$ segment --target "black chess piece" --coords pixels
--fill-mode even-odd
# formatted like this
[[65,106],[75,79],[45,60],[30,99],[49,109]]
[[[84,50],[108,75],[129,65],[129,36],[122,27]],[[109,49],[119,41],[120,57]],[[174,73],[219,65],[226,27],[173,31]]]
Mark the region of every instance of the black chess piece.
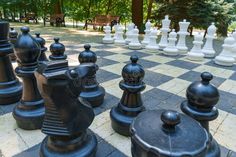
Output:
[[219,99],[219,93],[216,87],[209,83],[213,79],[213,75],[207,72],[203,72],[201,75],[202,81],[197,81],[191,84],[187,89],[186,95],[188,99],[184,101],[181,105],[181,110],[186,114],[198,121],[199,121],[202,126],[206,129],[209,134],[210,142],[206,157],[220,157],[220,150],[219,146],[215,140],[213,138],[209,131],[209,121],[211,121],[217,118],[218,116],[218,111],[216,107],[214,107],[217,103]]
[[207,131],[201,127],[199,123],[190,117],[179,113],[175,111],[167,110],[151,110],[149,111],[145,111],[139,114],[132,124],[130,129],[131,133],[131,141],[132,145],[131,147],[132,157],[191,157],[205,157],[207,150],[209,138]]
[[[88,101],[92,106],[92,107],[96,107],[100,106],[103,102],[104,100],[105,92],[104,88],[100,86],[96,79],[96,72],[98,69],[98,65],[96,71],[90,75],[87,76],[83,83],[84,84],[82,92],[80,93],[80,97],[81,97]],[[96,63],[97,59],[97,58],[96,54],[92,51],[90,50],[91,46],[88,44],[84,45],[85,51],[81,52],[79,55],[79,60],[80,64],[89,63]]]
[[41,128],[44,116],[45,109],[44,106],[44,101],[41,96],[38,90],[35,75],[34,77],[34,72],[37,68],[38,64],[38,60],[40,53],[40,47],[37,42],[29,33],[29,31],[30,31],[28,27],[22,27],[21,30],[22,34],[18,37],[17,41],[15,44],[15,54],[17,58],[18,66],[15,70],[16,74],[23,79],[23,94],[20,103],[14,108],[13,115],[17,123],[20,128],[28,130],[39,129]]
[[88,102],[78,97],[81,91],[82,87],[82,82],[85,77],[91,73],[96,70],[96,65],[92,64],[85,64],[78,67],[72,69],[68,67],[68,62],[65,60],[60,60],[58,61],[45,62],[40,65],[38,69],[35,73],[39,90],[45,100],[45,104],[46,112],[45,117],[42,128],[42,132],[48,135],[43,141],[41,145],[40,152],[40,157],[94,157],[96,153],[97,143],[96,137],[92,133],[87,131],[95,116],[92,108]]
[[7,105],[19,102],[22,94],[22,86],[18,79],[16,77],[14,73],[13,69],[9,56],[13,51],[13,45],[8,42],[9,24],[8,22],[2,21],[0,19],[0,105]]
[[63,60],[67,59],[67,55],[64,54],[65,50],[65,46],[61,43],[58,41],[61,39],[57,38],[54,38],[55,43],[54,43],[50,45],[50,49],[51,55],[49,56],[50,60]]
[[36,36],[35,39],[37,41],[41,48],[41,53],[39,58],[38,61],[40,63],[44,61],[48,61],[47,57],[45,53],[47,50],[46,46],[45,48],[45,43],[46,43],[45,39],[40,36],[40,33],[35,33]]
[[[11,26],[9,33],[9,40],[11,43],[11,45],[12,43],[14,47],[15,44],[18,36],[18,32],[12,27]],[[16,57],[14,53],[14,51],[12,48],[12,53],[9,54],[11,60],[14,61],[16,60]]]
[[110,112],[110,116],[112,125],[112,128],[118,133],[122,135],[129,136],[130,136],[130,131],[129,133],[130,126],[134,118],[141,112],[145,110],[145,108],[142,101],[141,95],[141,91],[143,91],[144,90],[146,86],[143,80],[145,73],[144,69],[141,65],[137,64],[138,58],[137,56],[131,56],[131,63],[128,64],[123,68],[122,73],[123,80],[119,83],[120,89],[124,90],[123,95],[118,105],[118,106],[112,108]]

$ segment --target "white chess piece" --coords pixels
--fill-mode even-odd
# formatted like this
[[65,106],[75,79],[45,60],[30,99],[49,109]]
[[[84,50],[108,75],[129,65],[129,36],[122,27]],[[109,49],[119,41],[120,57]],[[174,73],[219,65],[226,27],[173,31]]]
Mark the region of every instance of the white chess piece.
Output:
[[145,32],[144,30],[145,33],[144,40],[141,42],[143,47],[145,48],[147,44],[148,45],[150,39],[151,25],[151,23],[149,19],[145,25]]
[[233,37],[235,41],[233,46],[232,49],[233,55],[236,62],[236,30],[235,30],[232,35],[232,37]]
[[230,37],[227,37],[224,41],[223,48],[222,52],[217,56],[216,56],[214,60],[216,64],[224,66],[233,66],[233,65],[235,61],[234,56],[233,58],[232,48],[235,41],[234,38]]
[[161,39],[159,45],[160,49],[163,50],[168,44],[168,32],[170,31],[169,26],[170,28],[170,24],[171,20],[170,22],[169,17],[170,16],[166,15],[164,20],[162,20],[162,28],[160,29],[161,33]]
[[135,28],[132,32],[132,36],[131,34],[132,39],[130,43],[129,44],[129,48],[132,49],[137,50],[138,49],[142,49],[142,47],[141,43],[140,43],[138,38],[139,34],[139,31],[136,25]]
[[177,48],[181,54],[187,53],[188,49],[186,45],[186,36],[189,35],[188,31],[187,31],[190,24],[190,22],[187,22],[185,18],[183,21],[184,22],[179,22],[180,30],[177,34],[179,35],[179,39],[177,44]]
[[176,48],[177,34],[173,28],[172,32],[170,32],[168,40],[168,44],[166,48],[163,49],[165,50],[163,50],[165,55],[174,56],[178,55],[179,53],[178,49]]
[[124,32],[123,33],[123,28],[121,27],[119,27],[117,31],[117,36],[114,42],[116,46],[117,45],[121,45],[122,46],[126,44],[126,43],[123,36]]
[[110,44],[114,42],[114,41],[111,35],[111,28],[108,24],[105,28],[104,33],[105,31],[105,35],[103,39],[103,43],[106,44]]
[[115,31],[113,39],[115,40],[116,39],[118,34],[117,33],[120,26],[121,25],[117,24],[114,26]]
[[159,48],[159,47],[156,40],[157,40],[157,33],[158,31],[155,27],[150,33],[150,39],[148,45],[146,46],[146,50],[150,52],[158,52]]
[[214,57],[216,52],[215,51],[213,48],[213,41],[215,38],[216,28],[214,23],[212,23],[211,26],[208,27],[207,32],[206,38],[206,42],[202,50],[202,52],[206,55],[204,56],[210,58]]
[[128,29],[126,33],[126,40],[125,38],[126,44],[129,44],[131,42],[132,38],[131,35],[132,37],[132,32],[134,28],[135,24],[134,26],[134,23],[132,23],[128,25]]
[[189,53],[188,51],[187,58],[190,60],[196,61],[200,61],[204,60],[204,54],[203,54],[201,46],[202,46],[203,42],[203,34],[202,36],[199,32],[198,34],[194,35],[193,47],[190,51]]

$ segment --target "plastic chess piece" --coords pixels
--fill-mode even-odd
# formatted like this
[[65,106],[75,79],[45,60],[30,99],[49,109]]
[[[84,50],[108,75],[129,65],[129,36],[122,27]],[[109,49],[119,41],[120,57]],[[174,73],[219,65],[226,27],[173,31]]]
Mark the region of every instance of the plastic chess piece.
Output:
[[161,39],[159,44],[160,50],[163,50],[168,44],[168,32],[170,31],[170,27],[169,29],[171,21],[169,20],[169,16],[167,15],[166,14],[165,19],[162,20],[162,28],[160,29],[161,33]]
[[152,110],[148,111],[145,111],[139,114],[132,124],[131,127],[131,141],[132,145],[131,150],[133,157],[182,157],[186,156],[197,157],[205,157],[209,139],[207,131],[196,121],[190,117],[179,113],[175,111],[167,110]]
[[45,53],[47,50],[46,46],[45,48],[45,42],[46,44],[44,37],[43,39],[40,35],[40,33],[35,33],[36,36],[35,39],[37,41],[41,48],[41,53],[39,59],[38,58],[39,63],[44,61],[48,61],[47,57]]
[[0,105],[7,105],[19,102],[22,95],[22,86],[18,79],[16,77],[14,73],[13,69],[9,56],[9,54],[14,53],[12,44],[9,43],[8,39],[9,27],[9,23],[4,21],[0,21],[0,68]]
[[140,42],[139,41],[139,37],[138,39],[139,35],[139,31],[136,25],[135,28],[132,32],[131,37],[132,39],[128,46],[130,47],[128,48],[135,50],[142,49],[142,46]]
[[15,54],[17,58],[18,63],[18,67],[15,69],[15,73],[22,79],[23,83],[23,94],[19,104],[15,107],[13,111],[13,115],[16,121],[18,126],[23,129],[29,130],[40,129],[42,125],[43,120],[45,111],[44,105],[44,101],[41,96],[38,90],[35,76],[34,75],[35,70],[38,68],[38,60],[40,53],[40,46],[37,42],[29,33],[29,31],[30,31],[28,27],[22,27],[21,30],[22,34],[20,35],[19,36],[17,41],[15,44]]
[[194,39],[193,43],[194,45],[192,49],[191,49],[189,53],[188,51],[187,58],[190,60],[196,61],[200,61],[204,60],[204,55],[202,51],[201,46],[203,43],[203,36],[199,33],[195,35],[194,34]]
[[236,29],[232,34],[232,36],[234,39],[235,40],[232,50],[235,61],[236,61]]
[[61,39],[57,38],[54,38],[55,43],[54,43],[50,45],[50,49],[51,55],[49,56],[50,60],[63,60],[67,59],[67,55],[64,54],[65,50],[65,46],[61,43],[58,41]]
[[117,32],[118,34],[118,30],[120,26],[118,23],[114,26],[115,34],[114,32],[113,40],[117,40],[116,39],[118,35]]
[[213,78],[212,74],[211,74],[207,72],[203,72],[201,75],[202,80],[194,82],[188,87],[186,92],[187,100],[184,101],[181,105],[181,109],[183,112],[199,122],[207,131],[209,135],[209,143],[207,152],[206,157],[220,157],[220,150],[219,146],[215,140],[214,139],[209,131],[209,121],[211,121],[217,118],[219,113],[218,112],[217,108],[215,106],[219,100],[219,92],[215,86],[213,86],[210,82]]
[[129,136],[130,134],[129,130],[132,122],[135,117],[140,113],[146,109],[144,108],[141,96],[141,91],[143,91],[146,87],[144,82],[143,81],[143,77],[144,79],[145,72],[142,66],[138,64],[137,65],[138,57],[136,56],[131,56],[131,61],[132,63],[127,64],[122,70],[122,74],[123,80],[119,83],[120,89],[124,90],[123,95],[118,105],[117,106],[112,108],[110,112],[110,115],[112,127],[116,132],[122,135]]
[[[9,40],[12,45],[13,43],[13,47],[15,44],[18,36],[18,32],[12,27],[11,29],[10,27],[9,36]],[[9,54],[10,59],[13,61],[17,60],[16,59],[16,57],[14,53],[14,50],[12,49],[13,50],[12,53]]]
[[132,32],[134,28],[135,25],[132,23],[128,25],[128,29],[126,33],[126,40],[125,38],[126,44],[129,44],[131,42],[132,38]]
[[[92,71],[94,72],[93,73],[89,73],[84,80],[83,85],[84,85],[82,90],[80,94],[80,97],[88,101],[92,106],[93,107],[97,107],[103,104],[105,93],[105,89],[98,84],[96,77],[96,72],[98,69],[98,66],[96,66],[96,71]],[[87,44],[84,46],[85,50],[79,54],[79,58],[78,58],[81,65],[88,63],[93,63],[95,64],[97,60],[97,56],[94,52],[90,50],[91,46],[88,44]]]
[[214,62],[219,65],[226,66],[233,66],[233,65],[235,62],[234,56],[232,51],[233,45],[235,42],[234,38],[230,37],[227,37],[224,41],[223,48],[222,52],[217,56],[215,57]]
[[123,36],[124,32],[123,33],[123,28],[121,27],[119,27],[117,31],[117,36],[115,40],[114,41],[115,45],[119,45],[122,46],[126,45],[126,43]]
[[214,57],[216,52],[215,51],[213,47],[213,40],[215,39],[215,35],[217,28],[216,28],[214,23],[212,23],[211,26],[208,27],[207,32],[206,38],[206,42],[202,50],[203,54],[204,52],[205,57],[210,58]]
[[190,24],[190,22],[187,22],[185,18],[183,21],[184,22],[179,22],[179,25],[180,29],[178,33],[177,34],[179,35],[179,39],[177,45],[178,46],[176,46],[180,53],[181,54],[187,53],[188,49],[188,47],[186,45],[186,36],[189,35],[188,31],[187,31]]
[[166,55],[173,56],[175,56],[179,54],[179,52],[176,46],[177,36],[177,34],[173,28],[172,32],[170,32],[168,40],[168,44],[166,48],[163,49],[164,52],[162,52]]
[[156,40],[157,40],[157,34],[158,30],[155,28],[151,31],[150,35],[150,39],[148,45],[146,46],[146,50],[150,52],[158,52],[159,48],[159,47]]
[[96,66],[93,64],[84,64],[72,69],[68,67],[68,62],[64,60],[57,61],[45,62],[40,65],[38,69],[35,73],[37,80],[37,84],[41,94],[45,100],[45,106],[46,112],[42,128],[42,132],[47,135],[44,139],[41,144],[40,151],[40,157],[95,157],[96,152],[97,142],[96,138],[94,134],[90,132],[88,132],[88,128],[91,124],[95,116],[93,110],[88,102],[80,98],[78,99],[80,93],[82,88],[83,80],[90,73],[94,73]]
[[151,25],[151,24],[150,20],[148,20],[145,25],[145,30],[144,31],[145,33],[144,40],[141,42],[143,47],[144,49],[148,44],[150,40]]
[[105,35],[103,39],[103,43],[106,44],[112,44],[114,41],[111,35],[111,28],[108,24],[105,28]]

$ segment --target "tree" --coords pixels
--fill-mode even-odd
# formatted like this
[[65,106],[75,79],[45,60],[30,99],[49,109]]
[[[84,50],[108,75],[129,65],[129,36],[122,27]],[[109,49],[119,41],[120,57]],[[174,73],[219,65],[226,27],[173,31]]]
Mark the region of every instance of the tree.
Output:
[[138,30],[143,30],[142,26],[143,24],[143,0],[132,0],[132,22],[140,29]]

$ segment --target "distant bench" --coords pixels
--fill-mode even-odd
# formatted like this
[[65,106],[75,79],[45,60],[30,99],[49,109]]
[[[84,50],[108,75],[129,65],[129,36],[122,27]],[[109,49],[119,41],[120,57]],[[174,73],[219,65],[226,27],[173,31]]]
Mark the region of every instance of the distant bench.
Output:
[[46,16],[44,19],[44,27],[46,24],[46,22],[50,22],[51,27],[52,26],[56,25],[57,26],[61,26],[61,25],[65,26],[65,14],[54,14],[52,15]]
[[33,22],[38,23],[37,17],[35,13],[29,12],[31,13],[26,13],[25,16],[21,16],[20,19],[21,22],[22,20],[27,23],[29,23],[30,20],[35,21]]
[[92,19],[87,19],[85,23],[85,26],[84,26],[87,31],[88,25],[93,25],[93,29],[96,29],[97,26],[99,26],[103,28],[104,26],[109,25],[112,27],[116,24],[120,22],[120,16],[104,15],[97,15]]

